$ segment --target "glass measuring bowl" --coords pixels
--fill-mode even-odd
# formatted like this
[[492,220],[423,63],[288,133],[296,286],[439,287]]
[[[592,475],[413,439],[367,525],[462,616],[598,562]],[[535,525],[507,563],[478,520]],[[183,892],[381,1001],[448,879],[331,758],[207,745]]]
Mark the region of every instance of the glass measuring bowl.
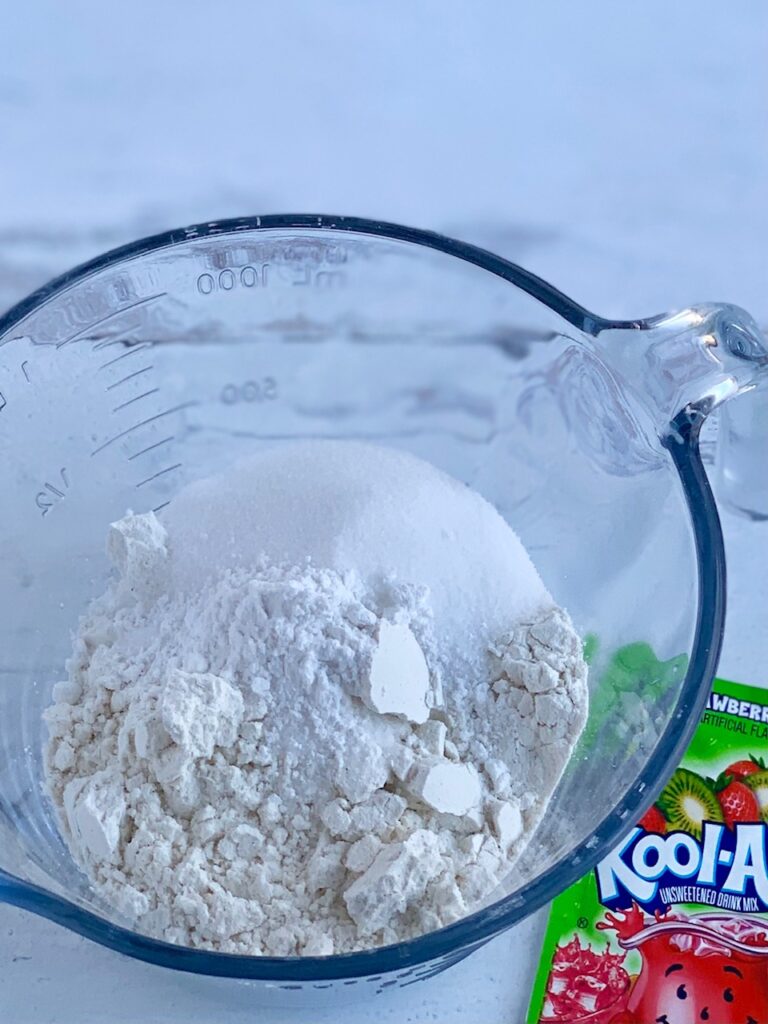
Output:
[[[724,618],[724,556],[718,516],[698,452],[699,429],[712,408],[753,386],[768,364],[765,344],[748,315],[730,306],[705,306],[649,320],[611,321],[591,314],[533,275],[492,254],[431,233],[371,221],[302,215],[254,218],[201,225],[140,241],[78,268],[35,293],[0,319],[0,538],[0,897],[134,957],[195,973],[257,980],[278,993],[380,991],[434,974],[540,907],[591,867],[648,806],[679,761],[702,709],[718,657]],[[104,590],[109,570],[103,546],[107,525],[127,511],[163,510],[184,483],[209,474],[259,447],[305,437],[358,438],[409,450],[465,481],[488,498],[517,529],[557,602],[567,607],[591,649],[591,721],[533,843],[505,885],[482,910],[441,931],[374,951],[323,958],[248,958],[183,949],[137,934],[93,893],[64,846],[42,788],[43,711],[69,654],[70,634],[87,601]]]

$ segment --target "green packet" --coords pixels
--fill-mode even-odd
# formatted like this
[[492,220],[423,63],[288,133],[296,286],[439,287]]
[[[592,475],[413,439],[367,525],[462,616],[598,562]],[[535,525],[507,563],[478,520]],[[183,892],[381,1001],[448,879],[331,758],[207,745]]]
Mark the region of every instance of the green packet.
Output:
[[705,713],[681,764],[654,805],[596,869],[559,896],[553,903],[526,1024],[768,1024],[768,768],[768,691],[716,679]]

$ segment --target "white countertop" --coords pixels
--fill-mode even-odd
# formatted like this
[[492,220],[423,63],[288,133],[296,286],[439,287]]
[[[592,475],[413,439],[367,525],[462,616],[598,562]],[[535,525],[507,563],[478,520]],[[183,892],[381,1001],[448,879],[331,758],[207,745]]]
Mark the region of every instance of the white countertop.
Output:
[[[232,1],[218,8],[198,2],[136,0],[126,7],[34,0],[0,14],[0,309],[56,273],[120,242],[178,224],[246,213],[309,211],[362,214],[436,228],[485,244],[531,268],[600,313],[619,316],[645,315],[708,299],[738,302],[768,325],[768,134],[766,130],[768,9],[762,0],[745,0],[736,7],[713,0],[649,0],[631,10],[607,0],[581,5],[559,0],[520,11],[502,0],[478,8],[449,0],[425,0],[398,7],[328,0],[324,4]],[[282,1022],[521,1024],[542,918],[499,938],[439,978],[347,1011],[287,1013],[256,1009],[246,985],[197,979],[130,961],[27,914],[0,905],[0,1024],[110,1024]],[[768,528],[727,514],[730,607],[721,675],[747,682],[763,683],[761,622],[768,589],[760,555],[768,542]]]

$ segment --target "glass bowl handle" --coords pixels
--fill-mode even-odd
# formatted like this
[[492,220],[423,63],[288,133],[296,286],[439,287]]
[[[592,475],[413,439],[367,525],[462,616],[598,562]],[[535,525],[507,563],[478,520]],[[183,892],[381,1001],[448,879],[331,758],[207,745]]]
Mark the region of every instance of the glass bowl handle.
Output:
[[706,303],[674,314],[610,325],[596,333],[601,359],[622,379],[639,410],[648,417],[654,433],[670,444],[679,430],[694,441],[708,415],[719,408],[716,494],[723,502],[755,519],[768,519],[768,467],[765,460],[768,449],[768,343],[752,317],[738,306]]

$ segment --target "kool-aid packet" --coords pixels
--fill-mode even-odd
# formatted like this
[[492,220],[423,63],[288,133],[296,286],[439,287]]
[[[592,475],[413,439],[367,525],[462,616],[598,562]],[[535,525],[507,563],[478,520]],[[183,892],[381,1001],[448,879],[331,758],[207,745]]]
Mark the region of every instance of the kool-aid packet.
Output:
[[592,873],[579,881],[553,903],[527,1024],[768,1024],[768,691],[717,680],[690,748],[652,808]]

